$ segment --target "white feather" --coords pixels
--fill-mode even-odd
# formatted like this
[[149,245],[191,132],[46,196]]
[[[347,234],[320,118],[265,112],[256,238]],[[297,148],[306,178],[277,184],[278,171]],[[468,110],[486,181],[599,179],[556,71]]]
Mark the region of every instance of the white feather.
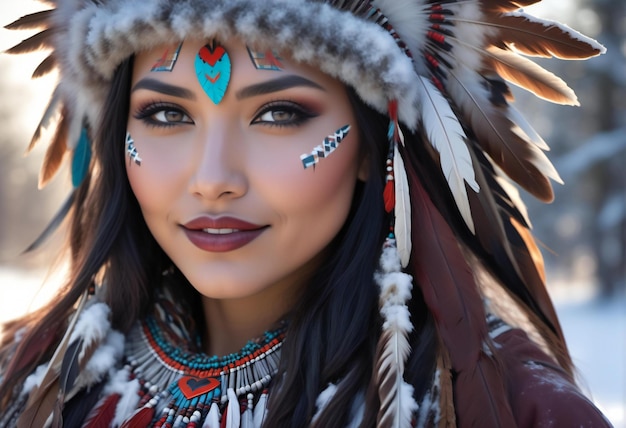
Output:
[[226,428],[240,428],[241,416],[239,402],[234,390],[235,389],[229,388],[227,392],[228,400],[228,408],[227,415]]
[[327,387],[319,394],[316,400],[316,411],[313,417],[312,421],[315,422],[324,410],[330,401],[334,396],[338,387],[332,383],[329,383]]
[[[134,413],[139,402],[140,398],[139,394],[140,386],[138,379],[135,379],[129,382],[125,382],[123,390],[116,390],[115,392],[122,394],[116,407],[115,416],[112,422],[112,426],[119,426]],[[114,388],[118,389],[115,385]],[[117,385],[121,386],[122,384]]]
[[241,428],[254,428],[253,413],[252,409],[248,407],[243,413],[241,417]]
[[[406,303],[411,297],[412,277],[398,270],[399,265],[397,261],[399,256],[395,247],[391,245],[384,248],[381,257],[381,265],[382,271],[376,274],[375,279],[380,288],[380,311],[383,321],[381,337],[386,343],[377,362],[378,378],[379,387],[389,379],[393,381],[394,385],[389,393],[382,397],[381,407],[392,413],[393,427],[402,427],[409,426],[414,412],[419,408],[413,397],[413,388],[404,381],[403,376],[405,363],[410,351],[408,335],[413,328],[410,318],[410,314]],[[388,420],[389,412],[383,416]]]
[[550,149],[546,142],[543,139],[532,127],[519,111],[509,104],[507,111],[507,116],[515,126],[511,130],[522,138],[535,144],[539,148],[545,151],[549,151]]
[[396,201],[394,210],[395,218],[394,232],[396,236],[398,253],[400,257],[401,265],[406,268],[409,261],[412,247],[411,238],[411,210],[408,181],[406,172],[402,158],[396,145],[394,149],[394,171],[395,201]]
[[254,424],[255,428],[261,428],[262,425],[265,418],[266,413],[267,409],[267,393],[262,393],[254,409]]
[[201,428],[220,428],[220,414],[219,409],[217,403],[213,402],[211,405],[210,410]]
[[475,178],[475,174],[466,140],[467,138],[460,124],[449,103],[432,83],[427,78],[419,76],[420,83],[422,108],[422,124],[425,129],[427,138],[440,155],[441,167],[458,208],[469,229],[474,233],[474,226],[465,184],[466,182],[476,193],[480,190]]

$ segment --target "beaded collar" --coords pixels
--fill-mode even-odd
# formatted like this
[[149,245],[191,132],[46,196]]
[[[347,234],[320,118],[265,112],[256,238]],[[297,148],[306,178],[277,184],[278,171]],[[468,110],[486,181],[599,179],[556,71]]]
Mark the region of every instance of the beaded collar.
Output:
[[200,427],[205,419],[220,420],[229,407],[232,414],[236,405],[236,413],[249,411],[251,415],[254,406],[258,404],[262,395],[267,395],[267,388],[278,369],[281,347],[287,325],[284,321],[275,329],[264,333],[261,337],[251,340],[238,352],[223,357],[209,356],[201,351],[199,334],[188,330],[189,320],[181,310],[173,303],[173,299],[166,295],[159,299],[155,307],[155,312],[133,327],[127,338],[125,355],[130,378],[138,380],[140,385],[138,409],[121,427],[159,426],[168,427],[175,426]]

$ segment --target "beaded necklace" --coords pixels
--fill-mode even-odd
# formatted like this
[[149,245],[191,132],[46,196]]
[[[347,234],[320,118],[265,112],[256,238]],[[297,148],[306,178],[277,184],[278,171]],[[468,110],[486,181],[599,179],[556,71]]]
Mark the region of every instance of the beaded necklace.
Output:
[[157,303],[155,312],[133,327],[127,337],[125,354],[129,379],[138,379],[140,399],[136,410],[121,427],[196,427],[213,426],[228,417],[228,421],[222,426],[258,426],[264,417],[268,386],[278,369],[281,347],[287,325],[283,321],[275,330],[265,332],[263,336],[250,341],[238,352],[223,357],[209,356],[201,352],[199,335],[192,335],[185,326],[184,312],[177,310],[171,299],[162,299]]

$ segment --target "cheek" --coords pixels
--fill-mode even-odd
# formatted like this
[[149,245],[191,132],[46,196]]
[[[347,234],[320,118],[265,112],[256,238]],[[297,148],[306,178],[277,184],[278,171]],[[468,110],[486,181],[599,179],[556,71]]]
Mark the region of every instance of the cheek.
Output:
[[185,178],[185,173],[181,165],[180,159],[173,159],[172,154],[159,153],[159,146],[152,146],[148,148],[140,141],[134,140],[138,155],[141,157],[141,166],[128,159],[128,153],[126,159],[126,170],[130,185],[147,221],[150,214],[160,212],[170,206],[184,188]]
[[263,177],[263,190],[267,200],[271,200],[275,210],[291,223],[298,222],[304,234],[314,230],[322,231],[331,230],[334,235],[343,224],[350,208],[355,184],[357,179],[358,161],[358,139],[356,132],[344,140],[330,156],[321,160],[315,167],[304,169],[300,158],[301,154],[310,152],[313,148],[314,144],[305,150],[300,149],[289,150],[271,163],[272,168],[266,167],[259,177]]

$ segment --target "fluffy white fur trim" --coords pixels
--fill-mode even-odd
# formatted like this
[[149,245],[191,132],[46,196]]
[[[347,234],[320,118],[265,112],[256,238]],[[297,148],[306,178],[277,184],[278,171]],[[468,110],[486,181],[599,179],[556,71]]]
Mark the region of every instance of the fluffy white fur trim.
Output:
[[271,48],[299,62],[310,64],[353,87],[364,101],[381,112],[386,112],[388,101],[396,98],[399,102],[400,120],[412,128],[416,126],[417,110],[417,92],[413,82],[416,75],[413,63],[398,46],[391,34],[377,24],[318,1],[304,0],[266,0],[262,1],[240,0],[151,0],[143,1],[111,0],[92,1],[80,0],[60,0],[55,14],[55,54],[60,61],[62,70],[61,90],[66,99],[72,100],[78,111],[86,111],[91,124],[97,124],[112,75],[119,64],[133,53],[192,37],[205,39],[236,36],[257,49]]

